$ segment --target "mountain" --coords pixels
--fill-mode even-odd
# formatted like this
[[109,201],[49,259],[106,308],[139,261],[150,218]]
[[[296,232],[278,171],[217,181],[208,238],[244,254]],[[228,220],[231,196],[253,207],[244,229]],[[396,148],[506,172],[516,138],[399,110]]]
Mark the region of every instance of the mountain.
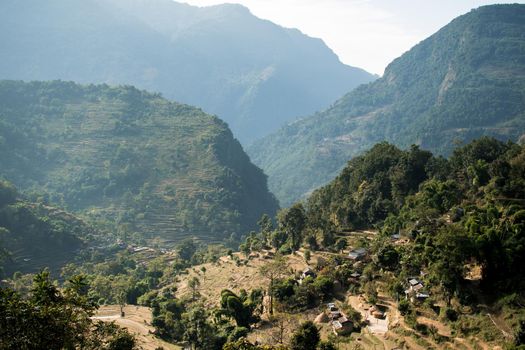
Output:
[[0,3],[0,79],[29,80],[70,80],[81,83],[130,84],[147,90],[160,92],[168,98],[201,107],[207,112],[218,115],[229,124],[237,138],[246,143],[276,130],[287,122],[325,107],[351,89],[376,78],[365,71],[342,64],[337,57],[321,40],[308,37],[295,29],[287,29],[253,16],[246,7],[230,4],[199,8],[169,0],[5,0]]
[[373,144],[385,140],[405,148],[414,143],[437,154],[447,155],[455,143],[467,142],[485,134],[503,140],[518,140],[525,133],[525,5],[486,5],[459,17],[391,63],[382,78],[353,90],[324,111],[290,124],[251,146],[248,151],[253,161],[269,175],[270,188],[284,206],[290,203],[334,177],[349,159],[370,148]]
[[0,275],[4,274],[11,275],[14,271],[29,272],[39,272],[43,267],[48,267],[52,270],[57,270],[67,262],[74,260],[79,250],[86,247],[88,243],[99,236],[96,230],[81,219],[63,210],[41,203],[32,202],[21,197],[14,186],[4,181],[0,181]]
[[60,81],[27,83],[3,80],[0,84],[0,175],[27,192],[34,190],[50,194],[44,199],[118,228],[120,234],[126,236],[137,232],[140,237],[159,237],[170,240],[193,236],[216,241],[229,236],[233,233],[242,234],[252,228],[263,213],[274,214],[277,208],[276,200],[267,188],[266,176],[249,159],[224,122],[193,107],[168,101],[157,94],[153,94],[130,87],[109,87],[105,85],[80,85]]

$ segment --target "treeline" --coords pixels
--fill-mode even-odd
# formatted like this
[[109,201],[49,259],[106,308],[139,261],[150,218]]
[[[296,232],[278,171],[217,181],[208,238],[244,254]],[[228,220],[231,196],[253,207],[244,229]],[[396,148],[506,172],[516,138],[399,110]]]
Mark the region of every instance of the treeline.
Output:
[[337,237],[354,229],[376,227],[384,238],[398,233],[412,239],[411,252],[397,252],[400,257],[395,266],[402,260],[404,254],[413,256],[402,267],[407,275],[428,268],[439,274],[438,280],[453,292],[464,276],[463,265],[469,262],[476,263],[482,267],[483,285],[508,290],[517,290],[522,287],[525,270],[520,258],[525,252],[525,147],[511,142],[505,143],[492,138],[484,137],[457,148],[448,160],[415,146],[405,151],[385,142],[376,145],[364,154],[349,161],[339,176],[326,186],[317,190],[303,203],[299,202],[278,212],[275,228],[269,216],[261,219],[259,232],[251,232],[239,249],[247,253],[272,246],[282,253],[290,253],[303,247],[309,250],[327,249],[337,251],[345,248],[346,240]]

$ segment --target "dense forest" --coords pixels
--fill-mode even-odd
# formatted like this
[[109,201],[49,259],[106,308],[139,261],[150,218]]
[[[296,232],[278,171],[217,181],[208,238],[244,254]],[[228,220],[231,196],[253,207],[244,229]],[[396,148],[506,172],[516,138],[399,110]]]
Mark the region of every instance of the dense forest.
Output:
[[[431,315],[436,313],[457,332],[455,336],[475,334],[500,345],[507,342],[509,347],[524,344],[523,296],[525,271],[522,259],[525,253],[525,147],[511,142],[502,142],[493,138],[483,137],[455,149],[448,160],[414,145],[405,151],[385,142],[379,143],[361,156],[352,159],[333,181],[312,193],[305,202],[299,202],[278,212],[276,228],[261,221],[261,231],[250,235],[239,248],[247,255],[270,246],[285,255],[300,250],[307,260],[316,251],[342,252],[347,249],[369,257],[363,265],[345,262],[344,256],[335,257],[317,268],[319,274],[308,283],[297,283],[297,277],[279,279],[273,284],[274,296],[293,312],[311,308],[335,294],[335,284],[346,286],[351,294],[363,294],[372,305],[378,302],[378,292],[386,293],[395,299],[407,325],[424,337],[429,335],[428,326],[417,321],[427,307]],[[511,337],[501,338],[497,331],[483,330],[479,316],[484,312],[504,314],[505,320],[517,332]],[[411,293],[406,286],[410,279],[427,287],[420,298],[429,298],[424,304],[410,304],[400,296]],[[379,232],[371,236],[356,236],[356,230],[367,230],[373,228]],[[355,279],[354,274],[360,277],[356,288]],[[468,306],[470,313],[461,310]]]
[[525,77],[524,73],[525,43],[523,35],[525,23],[525,4],[483,6],[461,16],[392,62],[386,69],[384,76],[372,83],[361,86],[336,102],[327,110],[288,125],[276,133],[257,142],[248,149],[250,156],[269,176],[270,188],[284,207],[332,179],[342,168],[347,160],[372,147],[375,143],[386,140],[402,148],[417,144],[438,154],[449,155],[455,144],[486,135],[517,141],[525,132]]
[[169,240],[195,236],[215,241],[248,231],[263,213],[275,213],[277,202],[267,189],[266,176],[249,159],[224,122],[195,108],[167,101],[157,94],[152,94],[129,87],[112,88],[105,85],[83,86],[65,82],[29,83],[2,81],[0,85],[0,143],[1,175],[22,190],[34,193],[34,199],[41,198],[44,203],[52,203],[76,212],[80,212],[118,231],[123,238],[159,237]]
[[[484,285],[492,290],[521,290],[525,271],[521,262],[525,245],[525,147],[511,143],[505,143],[489,138],[481,138],[455,150],[449,160],[433,155],[414,146],[409,150],[403,151],[387,143],[378,144],[362,156],[352,159],[337,178],[328,185],[314,192],[307,201],[305,213],[310,228],[330,232],[356,227],[378,226],[385,238],[398,233],[413,238],[414,245],[404,253],[419,263],[395,266],[404,270],[407,275],[415,273],[424,266],[433,270],[440,284],[454,292],[460,287],[464,272],[463,267],[469,262],[476,262],[482,266]],[[422,254],[417,259],[412,258],[417,254]],[[400,253],[400,262],[404,259]]]

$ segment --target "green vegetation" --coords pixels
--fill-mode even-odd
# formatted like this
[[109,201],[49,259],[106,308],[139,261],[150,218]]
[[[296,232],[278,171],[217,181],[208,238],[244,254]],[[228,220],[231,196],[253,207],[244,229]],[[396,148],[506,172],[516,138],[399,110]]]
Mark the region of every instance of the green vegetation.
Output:
[[309,321],[302,324],[297,331],[293,334],[290,346],[290,350],[316,350],[320,339],[319,331],[313,322]]
[[93,322],[90,318],[96,309],[96,304],[92,303],[86,295],[86,284],[82,278],[72,279],[64,290],[59,290],[50,279],[48,272],[42,272],[34,277],[33,285],[28,296],[24,296],[8,288],[0,288],[0,349],[77,349],[130,350],[137,349],[136,341],[131,334],[112,323],[106,324],[101,321]]
[[438,154],[449,155],[456,142],[466,142],[484,135],[490,135],[502,140],[518,141],[525,132],[525,65],[525,41],[523,34],[525,23],[525,4],[484,6],[456,19],[388,65],[383,77],[372,83],[357,88],[333,104],[329,109],[286,126],[276,133],[257,142],[248,149],[251,157],[269,176],[269,187],[285,207],[336,176],[349,159],[371,148],[375,143],[385,140],[401,147],[417,144]]
[[[525,240],[524,224],[525,176],[525,147],[488,138],[481,138],[455,150],[449,161],[413,146],[409,151],[403,151],[387,143],[380,143],[361,156],[352,159],[338,177],[328,185],[314,192],[307,201],[306,210],[308,229],[336,232],[353,228],[377,226],[381,230],[382,238],[373,247],[377,255],[376,267],[397,272],[401,267],[404,276],[418,274],[421,269],[426,270],[433,281],[451,294],[461,292],[461,285],[465,275],[465,264],[474,262],[482,266],[482,283],[490,288],[508,291],[523,288],[522,281],[525,271],[521,262]],[[414,244],[401,248],[390,245],[390,235],[401,234],[412,239]]]
[[[370,305],[381,303],[380,292],[387,293],[398,302],[398,308],[411,332],[422,336],[421,342],[446,342],[450,339],[439,332],[434,325],[421,322],[418,318],[421,314],[439,316],[459,336],[470,337],[478,333],[485,342],[510,344],[511,337],[518,345],[522,332],[525,272],[522,262],[525,251],[525,147],[511,142],[505,143],[489,137],[483,137],[454,150],[450,158],[446,159],[414,146],[405,151],[385,142],[376,145],[362,155],[354,158],[331,183],[313,192],[308,199],[278,213],[276,228],[252,233],[243,244],[250,253],[272,246],[278,251],[288,255],[301,246],[308,251],[323,250],[340,253],[343,249],[364,249],[364,256],[351,262],[337,254],[326,260],[317,259],[316,274],[299,277],[284,273],[286,266],[277,262],[284,258],[278,256],[265,266],[270,285],[269,292],[279,311],[289,313],[313,308],[337,295],[334,286],[351,294],[361,294]],[[354,236],[349,232],[373,228],[379,232],[364,237]],[[409,280],[415,280],[421,293],[410,289]],[[514,339],[510,335],[509,329],[514,329]],[[354,327],[358,328],[360,321],[356,320]]]
[[[414,146],[405,151],[383,141],[362,155],[351,160],[339,176],[326,186],[315,191],[307,201],[282,210],[276,216],[276,226],[267,214],[258,221],[259,229],[250,233],[241,245],[242,253],[229,252],[228,265],[217,256],[227,256],[227,248],[205,247],[191,240],[182,241],[168,254],[161,254],[154,258],[134,252],[122,251],[111,257],[85,255],[81,265],[67,265],[63,268],[64,290],[73,285],[86,301],[104,304],[137,304],[151,307],[156,335],[170,342],[185,343],[196,349],[334,349],[332,342],[320,342],[319,328],[311,322],[285,326],[284,317],[291,315],[298,317],[307,310],[327,312],[325,304],[341,298],[340,308],[354,333],[367,325],[350,297],[361,295],[361,302],[370,305],[370,312],[382,314],[390,299],[402,316],[402,333],[428,348],[436,344],[451,345],[453,336],[471,339],[475,336],[488,343],[520,346],[523,341],[524,270],[521,261],[525,253],[525,146],[484,137],[454,150],[450,158],[446,159]],[[253,259],[264,259],[257,267],[262,283],[250,290],[223,289],[216,300],[209,300],[202,294],[208,269],[227,271],[237,266],[255,263]],[[278,346],[253,344],[249,340],[252,332],[259,332],[264,324],[274,328]],[[27,277],[16,274],[8,283],[21,294],[35,295],[27,285]],[[295,271],[288,266],[291,261],[304,261],[300,254],[310,252],[311,268]],[[6,183],[0,191],[3,203],[16,200],[17,194]],[[421,287],[421,297],[407,289],[414,278]],[[353,260],[345,251],[357,252],[361,247],[365,254]],[[372,228],[377,232],[364,236],[352,230]],[[351,337],[336,337],[341,342],[351,341]],[[282,337],[287,326],[290,334],[288,339]],[[185,293],[178,293],[178,287],[186,288]],[[206,262],[210,265],[191,267]],[[185,283],[179,283],[186,274]]]
[[44,192],[41,201],[55,203],[104,223],[119,234],[125,242],[134,237],[161,237],[167,240],[176,240],[196,236],[209,241],[217,241],[249,231],[264,212],[273,215],[277,207],[276,201],[267,189],[265,175],[251,163],[225,123],[194,108],[167,101],[156,94],[152,94],[129,87],[83,86],[65,82],[33,83],[2,81],[0,85],[0,157],[2,164],[0,174],[22,190]]
[[73,259],[80,249],[85,248],[88,242],[100,241],[100,233],[80,219],[62,210],[40,203],[33,203],[21,197],[13,185],[4,181],[0,181],[0,277],[4,274],[9,275],[16,271],[29,272],[37,272],[47,266],[54,271]]

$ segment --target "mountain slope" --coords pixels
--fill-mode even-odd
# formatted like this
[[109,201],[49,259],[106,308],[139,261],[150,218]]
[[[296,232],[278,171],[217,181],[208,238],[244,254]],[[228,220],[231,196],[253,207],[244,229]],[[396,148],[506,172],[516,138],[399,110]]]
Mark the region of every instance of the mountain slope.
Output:
[[334,177],[350,158],[371,147],[374,143],[386,140],[402,147],[417,144],[434,152],[446,155],[456,141],[467,141],[482,135],[489,135],[502,139],[517,140],[525,131],[525,5],[495,5],[480,8],[458,18],[390,64],[381,79],[350,92],[328,109],[311,117],[292,123],[250,147],[249,152],[252,158],[269,176],[270,187],[284,206]]
[[0,83],[0,174],[21,189],[34,189],[49,192],[51,201],[99,219],[104,219],[117,224],[122,235],[138,232],[143,236],[175,239],[190,236],[216,240],[229,236],[232,232],[243,233],[250,229],[263,213],[274,213],[278,207],[274,198],[268,191],[265,176],[249,159],[224,122],[190,106],[169,102],[156,94],[152,94],[129,87],[112,88],[105,85],[85,86],[62,82],[38,82],[28,83],[5,81]]
[[56,271],[67,262],[74,259],[80,249],[85,247],[88,243],[100,237],[96,230],[77,217],[60,209],[41,203],[34,203],[21,198],[14,186],[4,181],[0,181],[0,276],[4,273],[10,276],[14,271],[29,272],[37,272],[46,267]]
[[47,80],[59,79],[87,83],[129,84],[148,90],[162,92],[167,98],[202,107],[206,111],[218,115],[230,125],[236,136],[243,142],[249,142],[272,131],[301,115],[307,115],[326,106],[332,101],[362,83],[372,81],[374,77],[363,70],[343,65],[336,56],[321,40],[310,38],[293,29],[286,29],[255,17],[244,7],[237,5],[224,5],[200,8],[165,0],[48,0],[7,0],[0,3],[0,79]]

